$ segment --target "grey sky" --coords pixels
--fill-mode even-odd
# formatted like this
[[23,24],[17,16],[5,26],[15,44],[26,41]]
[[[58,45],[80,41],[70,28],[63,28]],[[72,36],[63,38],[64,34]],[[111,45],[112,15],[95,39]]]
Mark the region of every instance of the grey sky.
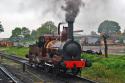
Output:
[[[0,33],[0,37],[8,37],[11,35],[11,31],[16,27],[23,27],[23,26],[27,27],[32,30],[32,29],[36,29],[43,23],[50,20],[54,21],[56,25],[61,21],[64,21],[65,12],[61,10],[61,8],[60,7],[64,4],[64,0],[0,0],[0,22],[1,20],[4,27],[5,31],[6,32]],[[75,24],[75,29],[82,29],[84,30],[84,34],[86,34],[90,33],[91,30],[97,31],[99,24],[105,20],[113,20],[118,22],[123,30],[124,30],[125,24],[125,0],[83,0],[85,4],[85,6],[82,6],[80,10],[80,12],[76,19]]]

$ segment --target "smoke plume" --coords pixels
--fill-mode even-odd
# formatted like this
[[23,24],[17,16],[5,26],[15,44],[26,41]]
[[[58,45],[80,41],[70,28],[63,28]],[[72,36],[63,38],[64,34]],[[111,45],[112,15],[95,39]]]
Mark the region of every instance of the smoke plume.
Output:
[[75,21],[75,19],[77,16],[80,10],[81,5],[85,4],[83,2],[83,0],[28,0],[24,2],[22,2],[21,0],[20,5],[19,11],[23,12],[31,10],[35,11],[38,17],[39,15],[40,19],[42,17],[47,17],[48,15],[52,15],[52,17],[56,17],[54,18],[59,19],[62,21],[64,21],[64,19],[67,21]]
[[80,10],[80,6],[82,5],[82,1],[80,0],[65,0],[65,5],[67,6],[62,6],[62,9],[66,12],[65,16],[65,20],[68,21],[75,21],[75,19],[77,16]]

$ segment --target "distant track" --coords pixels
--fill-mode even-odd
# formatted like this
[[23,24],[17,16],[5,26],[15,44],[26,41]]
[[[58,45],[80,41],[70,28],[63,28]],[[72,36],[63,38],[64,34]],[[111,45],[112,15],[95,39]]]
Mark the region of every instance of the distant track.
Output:
[[8,59],[12,60],[19,63],[26,63],[24,64],[29,65],[28,62],[28,60],[20,57],[15,56],[17,55],[12,55],[11,53],[11,55],[6,53],[0,52],[0,56],[3,57],[4,57]]
[[[58,80],[61,79],[61,82],[62,81],[64,81],[60,83],[96,83],[96,82],[85,78],[79,77],[81,76],[76,76],[68,74],[65,76],[67,77],[63,76],[59,76],[56,80]],[[31,67],[31,65],[29,64],[27,59],[25,59],[18,57],[14,55],[10,55],[5,53],[0,52],[0,56],[1,56],[14,61],[19,63],[24,64],[30,67],[30,68],[34,68],[32,70],[34,69],[36,71],[36,68]],[[41,74],[40,73],[40,71],[37,71],[37,73]],[[61,78],[61,77],[63,78],[65,79],[62,79]],[[46,75],[47,75],[47,74],[46,73]],[[55,76],[55,78],[56,78],[56,77]],[[50,79],[51,79],[51,78],[50,77]],[[53,82],[52,81],[52,83],[53,83]],[[54,83],[55,83],[55,82],[54,81]]]

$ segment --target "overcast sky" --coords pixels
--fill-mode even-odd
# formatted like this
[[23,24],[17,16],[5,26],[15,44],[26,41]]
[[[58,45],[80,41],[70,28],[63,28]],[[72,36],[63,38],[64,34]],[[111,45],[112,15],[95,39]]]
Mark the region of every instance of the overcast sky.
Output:
[[[64,21],[65,12],[59,8],[64,4],[63,1],[65,0],[0,0],[0,20],[5,30],[3,33],[0,33],[0,38],[7,37],[8,37],[11,35],[11,31],[16,27],[24,27],[24,26],[30,29],[31,30],[36,29],[43,23],[47,21],[54,21],[57,27],[57,25],[60,21]],[[115,21],[119,23],[122,29],[120,30],[124,30],[125,28],[125,0],[83,0],[85,4],[85,6],[81,6],[79,14],[77,17],[74,26],[75,24],[75,29],[80,29],[84,30],[84,34],[88,34],[92,31],[97,31],[99,24],[105,20],[111,20]]]

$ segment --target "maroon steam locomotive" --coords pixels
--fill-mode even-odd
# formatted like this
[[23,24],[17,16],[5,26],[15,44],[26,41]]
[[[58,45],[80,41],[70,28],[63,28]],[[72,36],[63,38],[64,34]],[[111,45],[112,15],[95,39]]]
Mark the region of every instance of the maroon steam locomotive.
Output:
[[[63,31],[61,33],[60,30],[60,25],[63,23],[59,23],[58,28],[58,35],[54,36],[55,35],[48,35],[40,36],[37,43],[33,45],[29,46],[29,54],[25,57],[29,58],[29,63],[33,66],[41,67],[42,68],[48,72],[61,73],[59,72],[67,73],[69,72],[75,75],[77,75],[81,70],[82,69],[86,67],[90,67],[91,65],[89,61],[82,59],[81,58],[81,48],[80,44],[75,41],[74,42],[73,31],[73,22],[69,21],[71,22],[68,22],[68,27],[63,27]],[[89,62],[89,66],[88,64]]]

